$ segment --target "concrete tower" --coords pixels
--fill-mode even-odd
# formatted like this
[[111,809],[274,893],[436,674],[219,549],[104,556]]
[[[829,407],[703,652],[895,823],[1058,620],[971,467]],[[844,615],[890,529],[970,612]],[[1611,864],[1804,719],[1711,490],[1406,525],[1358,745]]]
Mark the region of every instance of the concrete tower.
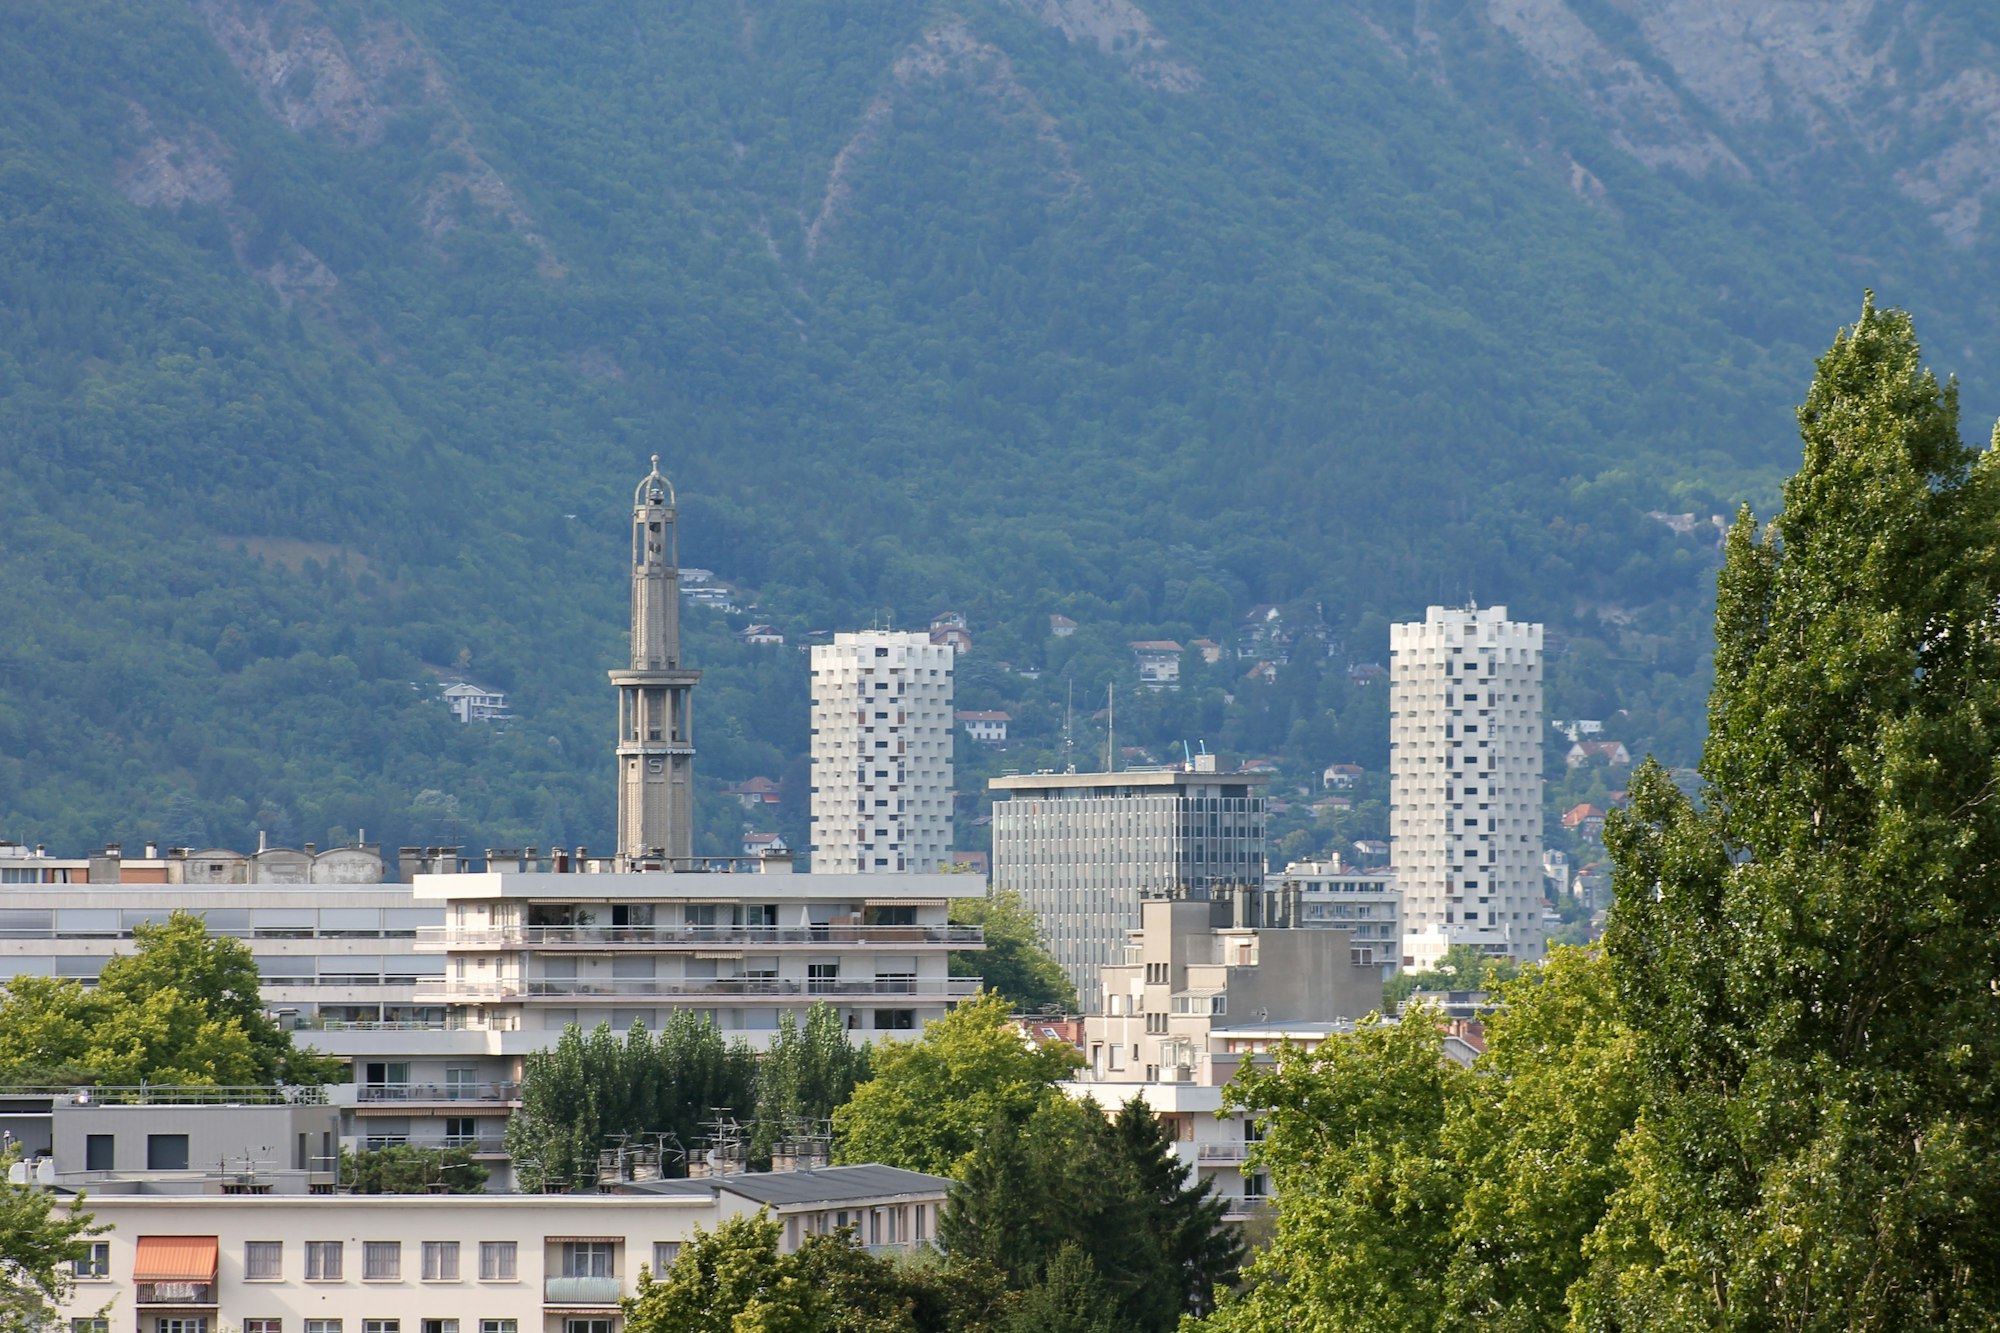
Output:
[[1465,609],[1431,606],[1422,622],[1393,625],[1391,630],[1392,856],[1403,893],[1404,966],[1428,969],[1454,944],[1470,944],[1485,953],[1532,961],[1542,956],[1542,625],[1509,621],[1505,608]]
[[690,721],[690,694],[701,673],[683,669],[680,660],[676,496],[653,455],[652,470],[635,491],[632,530],[631,669],[609,672],[619,698],[617,759],[619,771],[618,858],[624,869],[666,864],[692,855],[692,769],[694,752]]
[[953,648],[931,643],[926,633],[865,631],[837,634],[833,643],[812,647],[811,762],[812,869],[816,873],[934,872],[949,863],[952,840],[953,725]]

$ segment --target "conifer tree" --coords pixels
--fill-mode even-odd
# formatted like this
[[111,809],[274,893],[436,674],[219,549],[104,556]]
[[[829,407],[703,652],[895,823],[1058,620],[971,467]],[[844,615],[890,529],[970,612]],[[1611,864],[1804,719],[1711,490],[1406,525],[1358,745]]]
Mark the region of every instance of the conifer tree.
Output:
[[1716,674],[1699,807],[1654,766],[1635,777],[1631,813],[1607,827],[1618,901],[1606,942],[1643,1076],[1640,1118],[1623,1151],[1630,1177],[1592,1243],[1595,1266],[1577,1293],[1576,1321],[1589,1328],[1986,1329],[2000,1324],[2000,1203],[2000,761],[2000,494],[1995,453],[1970,451],[1958,439],[1956,391],[1922,368],[1908,315],[1873,306],[1825,354],[1799,416],[1806,451],[1777,518],[1759,535],[1746,511],[1728,536],[1717,614]]

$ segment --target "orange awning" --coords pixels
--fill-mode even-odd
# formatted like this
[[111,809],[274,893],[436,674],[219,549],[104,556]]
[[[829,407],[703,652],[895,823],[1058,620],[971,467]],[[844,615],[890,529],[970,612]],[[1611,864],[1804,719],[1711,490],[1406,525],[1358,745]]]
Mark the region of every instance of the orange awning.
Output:
[[138,1241],[133,1280],[141,1282],[188,1282],[211,1283],[215,1280],[218,1266],[218,1239],[214,1236],[141,1236]]

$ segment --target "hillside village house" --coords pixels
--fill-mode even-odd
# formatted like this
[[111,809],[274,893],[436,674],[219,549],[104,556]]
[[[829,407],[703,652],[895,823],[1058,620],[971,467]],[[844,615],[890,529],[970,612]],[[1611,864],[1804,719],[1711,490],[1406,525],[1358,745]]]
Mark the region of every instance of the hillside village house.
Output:
[[1604,811],[1591,803],[1582,803],[1573,807],[1561,816],[1562,826],[1588,838],[1596,839],[1602,836],[1606,816]]
[[1152,689],[1178,688],[1183,647],[1179,642],[1168,640],[1131,641],[1129,645],[1133,652],[1141,684]]
[[929,631],[929,641],[934,645],[951,647],[956,655],[962,655],[972,650],[972,639],[966,617],[962,614],[954,611],[946,611],[933,618]]
[[1589,740],[1573,743],[1566,754],[1567,767],[1576,768],[1600,759],[1614,767],[1630,766],[1631,759],[1628,749],[1623,743],[1615,740]]
[[1012,715],[1004,711],[974,711],[960,710],[955,713],[954,719],[966,732],[969,738],[977,742],[992,744],[1005,742],[1008,737],[1008,728]]
[[1048,616],[1050,634],[1054,637],[1065,638],[1075,634],[1077,627],[1077,622],[1073,619],[1058,613],[1053,613]]
[[455,718],[462,723],[498,721],[509,717],[506,693],[461,680],[442,682],[440,695]]
[[1341,763],[1325,766],[1322,775],[1322,786],[1327,789],[1341,791],[1352,790],[1366,771],[1360,765]]
[[782,798],[782,789],[779,783],[767,777],[755,776],[741,783],[727,786],[723,789],[725,794],[735,798],[744,809],[749,810],[779,806]]
[[774,625],[759,623],[749,625],[736,633],[735,637],[741,642],[747,645],[783,645],[785,641],[783,634]]

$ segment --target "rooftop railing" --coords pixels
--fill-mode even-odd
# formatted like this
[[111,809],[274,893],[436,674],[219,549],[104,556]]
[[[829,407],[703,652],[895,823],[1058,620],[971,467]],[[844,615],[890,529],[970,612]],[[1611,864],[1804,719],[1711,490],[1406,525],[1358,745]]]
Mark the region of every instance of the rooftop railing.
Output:
[[954,999],[971,997],[980,990],[981,978],[814,979],[810,980],[747,978],[676,980],[592,980],[544,979],[479,982],[450,980],[418,987],[418,998],[437,998],[460,1002],[487,999],[707,999],[805,996]]
[[141,1106],[202,1105],[324,1105],[328,1099],[326,1088],[315,1086],[273,1085],[81,1085],[29,1084],[25,1085],[0,1085],[0,1098],[59,1098],[72,1105]]
[[420,929],[418,943],[464,948],[651,946],[657,948],[765,947],[846,945],[889,947],[937,946],[951,948],[984,948],[983,927],[956,925],[821,925],[803,926],[605,925],[586,924],[500,927],[446,926]]

